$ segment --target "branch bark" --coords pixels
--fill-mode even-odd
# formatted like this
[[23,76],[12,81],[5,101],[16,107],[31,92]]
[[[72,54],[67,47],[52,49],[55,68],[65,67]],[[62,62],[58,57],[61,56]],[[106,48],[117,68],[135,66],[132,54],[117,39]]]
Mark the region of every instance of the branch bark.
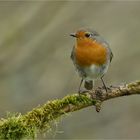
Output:
[[86,92],[79,96],[79,94],[74,94],[68,95],[65,97],[61,99],[57,99],[52,101],[48,101],[45,105],[39,106],[35,108],[31,111],[24,115],[18,114],[11,115],[10,113],[6,119],[2,118],[0,121],[0,138],[5,139],[12,139],[31,138],[35,138],[34,137],[38,131],[48,130],[50,128],[50,124],[55,120],[61,116],[67,113],[79,110],[86,107],[94,105],[96,107],[96,111],[99,112],[101,108],[101,103],[107,100],[123,96],[140,94],[140,81],[136,81],[131,83],[122,85],[117,87],[110,86],[107,93],[106,92],[103,88],[98,88],[95,90],[90,91]]

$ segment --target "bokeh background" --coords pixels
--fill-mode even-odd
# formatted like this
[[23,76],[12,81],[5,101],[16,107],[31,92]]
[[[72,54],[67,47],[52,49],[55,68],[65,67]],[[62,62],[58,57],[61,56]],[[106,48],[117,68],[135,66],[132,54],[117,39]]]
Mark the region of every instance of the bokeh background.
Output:
[[[77,90],[80,80],[70,59],[70,54],[75,40],[69,36],[69,33],[73,32],[82,27],[90,27],[99,32],[109,43],[114,54],[114,58],[107,74],[104,79],[108,85],[117,85],[122,83],[126,83],[140,79],[140,6],[140,1],[58,1],[20,1],[12,1],[0,1],[0,117],[5,117],[7,111],[12,112],[20,112],[23,114],[35,107],[44,103],[49,100],[60,98],[68,94],[72,94]],[[131,96],[114,99],[104,102],[100,113],[96,113],[94,107],[90,107],[73,113],[68,116],[63,118],[55,132],[55,136],[50,134],[45,136],[38,137],[38,139],[44,138],[57,139],[129,139],[140,139],[140,96]],[[96,86],[101,85],[101,81],[97,81]]]

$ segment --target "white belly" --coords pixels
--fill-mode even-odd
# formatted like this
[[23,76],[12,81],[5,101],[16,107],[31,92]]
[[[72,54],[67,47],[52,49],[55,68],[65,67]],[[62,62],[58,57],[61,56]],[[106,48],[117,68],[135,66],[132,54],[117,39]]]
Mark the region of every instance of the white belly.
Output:
[[84,68],[84,71],[86,75],[85,80],[93,80],[99,78],[104,75],[107,71],[108,70],[109,62],[108,64],[100,66],[94,65],[93,65],[89,67]]

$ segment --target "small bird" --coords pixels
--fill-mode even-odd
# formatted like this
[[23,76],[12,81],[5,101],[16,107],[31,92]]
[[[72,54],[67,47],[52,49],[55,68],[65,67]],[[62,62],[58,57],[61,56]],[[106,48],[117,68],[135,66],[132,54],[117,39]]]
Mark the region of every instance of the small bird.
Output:
[[72,50],[71,57],[72,60],[81,78],[81,81],[79,87],[78,92],[81,93],[81,86],[84,80],[84,86],[87,90],[91,90],[92,89],[94,84],[94,80],[98,79],[100,78],[107,93],[107,88],[104,82],[103,77],[107,71],[113,57],[113,54],[110,48],[108,43],[95,31],[90,29],[79,29],[76,33],[72,33],[69,35],[76,38],[76,42]]

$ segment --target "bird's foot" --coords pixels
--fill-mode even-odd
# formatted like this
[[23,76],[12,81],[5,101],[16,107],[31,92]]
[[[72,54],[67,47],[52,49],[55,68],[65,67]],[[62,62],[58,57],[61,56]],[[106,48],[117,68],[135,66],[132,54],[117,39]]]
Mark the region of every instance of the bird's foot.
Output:
[[110,88],[119,88],[120,86],[115,85],[111,85]]
[[[110,89],[118,89],[121,93],[121,88],[119,84],[119,86],[115,85],[116,86],[112,85],[111,84]],[[122,83],[122,85],[123,85],[123,84]]]
[[116,89],[116,88],[120,90],[120,86],[116,86],[112,85],[110,87],[106,87],[106,89],[103,85],[102,89],[105,89],[106,93],[112,91],[112,89]]
[[106,93],[112,90],[110,89],[113,87],[109,86],[111,87],[106,87],[102,86],[104,87],[97,87],[100,89],[104,89]]
[[79,90],[79,92],[78,90],[79,96],[90,91],[86,90]]

